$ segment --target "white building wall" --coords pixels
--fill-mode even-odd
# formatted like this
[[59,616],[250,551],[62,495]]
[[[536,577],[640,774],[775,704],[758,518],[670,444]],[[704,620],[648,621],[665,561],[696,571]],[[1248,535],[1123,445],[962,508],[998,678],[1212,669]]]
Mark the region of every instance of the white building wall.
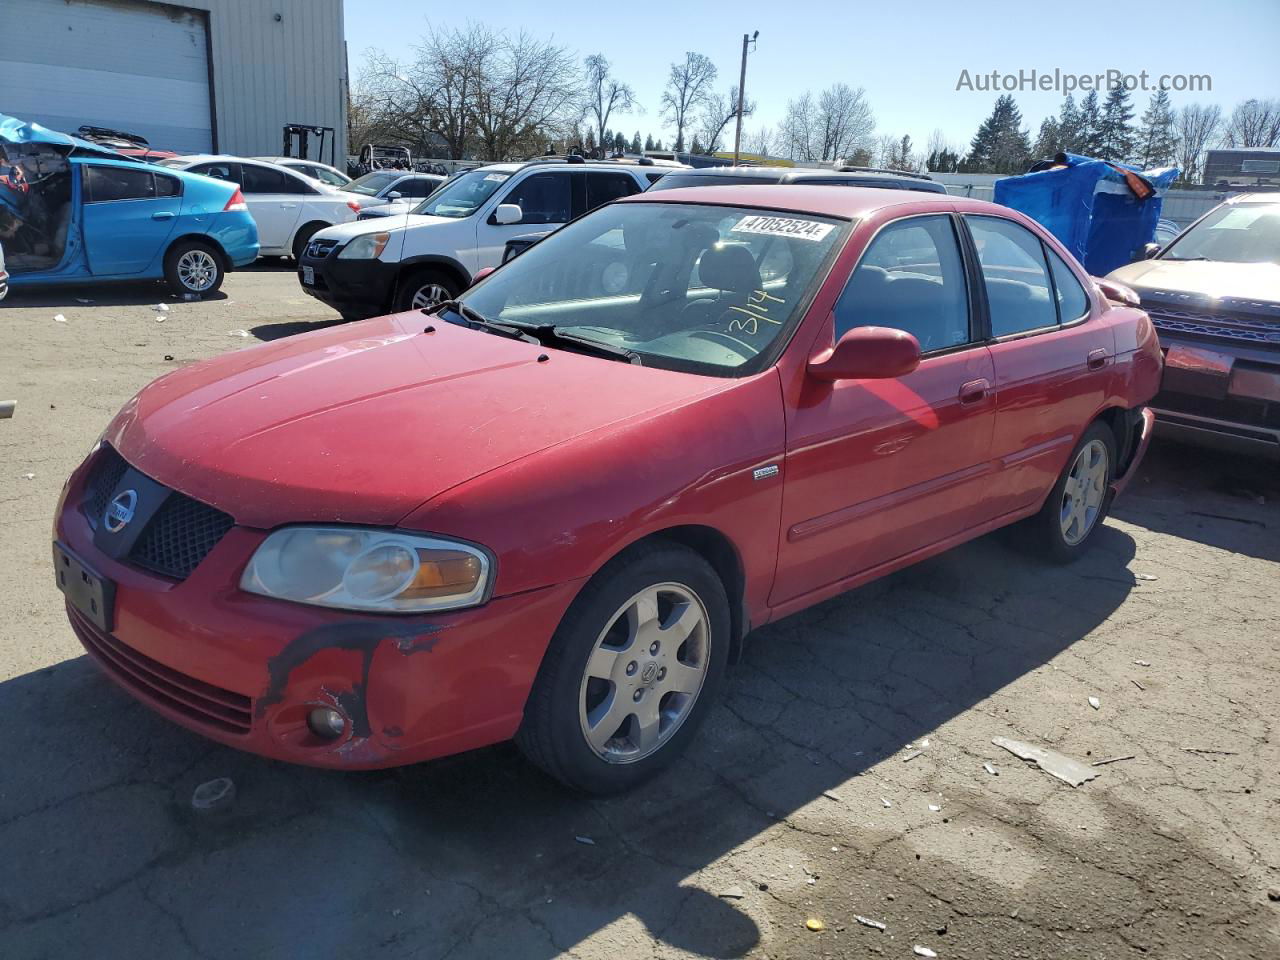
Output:
[[334,127],[336,167],[345,167],[347,78],[342,0],[185,0],[175,6],[208,11],[216,149],[238,155],[277,155],[281,150],[282,127],[286,122]]

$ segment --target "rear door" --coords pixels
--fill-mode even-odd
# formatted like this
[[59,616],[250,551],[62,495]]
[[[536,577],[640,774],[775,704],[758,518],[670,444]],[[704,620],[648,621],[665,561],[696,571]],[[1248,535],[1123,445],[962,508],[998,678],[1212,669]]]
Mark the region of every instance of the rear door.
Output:
[[258,225],[261,247],[287,250],[302,212],[304,197],[299,187],[300,178],[273,166],[243,163],[241,189],[250,211]]
[[90,270],[94,275],[107,276],[139,274],[158,257],[174,229],[181,204],[181,180],[146,169],[118,166],[82,164],[80,168],[84,201],[84,234]]
[[985,215],[963,216],[976,253],[989,320],[998,404],[991,451],[999,469],[990,488],[1002,514],[1038,503],[1055,482],[1075,441],[1105,401],[1115,352],[1114,333],[1091,317],[1092,305],[1080,279],[1062,258],[1033,232],[1010,218]]
[[771,604],[783,603],[826,585],[868,571],[971,529],[991,516],[985,497],[995,403],[993,366],[970,285],[967,258],[955,219],[947,214],[927,214],[890,221],[872,239],[836,303],[832,343],[852,327],[872,325],[905,330],[918,337],[924,356],[917,370],[897,379],[847,380],[816,390],[810,400],[788,411],[786,477],[778,569]]

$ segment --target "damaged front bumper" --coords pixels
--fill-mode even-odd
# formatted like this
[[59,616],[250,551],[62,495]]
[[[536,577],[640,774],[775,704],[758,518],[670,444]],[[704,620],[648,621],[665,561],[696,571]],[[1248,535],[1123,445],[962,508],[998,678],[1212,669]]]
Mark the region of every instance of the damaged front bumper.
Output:
[[[93,530],[79,507],[83,469],[71,480],[54,528],[56,541],[113,587],[112,613],[105,629],[68,601],[68,618],[81,643],[114,682],[167,719],[221,743],[283,761],[321,767],[353,769],[386,767],[418,762],[492,744],[512,737],[521,722],[524,704],[552,634],[581,583],[573,582],[491,600],[482,607],[426,616],[399,616],[346,613],[248,595],[237,588],[243,567],[266,533],[234,526],[185,580],[175,581],[110,558],[94,547]],[[344,718],[342,735],[330,740],[313,733],[306,718],[317,707],[335,708]]]

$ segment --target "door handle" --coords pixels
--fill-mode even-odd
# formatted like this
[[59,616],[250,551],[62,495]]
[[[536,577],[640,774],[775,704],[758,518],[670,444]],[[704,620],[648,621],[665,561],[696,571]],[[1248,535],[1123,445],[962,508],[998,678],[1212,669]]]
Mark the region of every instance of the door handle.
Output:
[[280,206],[284,209],[293,209],[299,205],[295,203],[281,203]]
[[1087,365],[1089,370],[1097,370],[1103,368],[1107,363],[1110,358],[1108,351],[1102,348],[1098,348],[1089,352],[1087,356]]
[[958,396],[961,404],[967,405],[976,403],[984,399],[990,391],[991,386],[989,380],[981,378],[964,383],[960,388]]
[[175,218],[176,214],[173,212],[161,211],[163,212],[156,212],[151,215],[152,219],[157,221],[170,220]]

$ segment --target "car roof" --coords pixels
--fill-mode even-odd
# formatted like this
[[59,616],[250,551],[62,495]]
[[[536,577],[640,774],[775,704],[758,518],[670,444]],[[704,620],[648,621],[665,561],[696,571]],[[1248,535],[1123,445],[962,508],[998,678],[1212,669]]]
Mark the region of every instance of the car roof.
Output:
[[1237,194],[1227,198],[1224,202],[1229,204],[1248,203],[1261,203],[1280,204],[1280,192],[1276,193],[1264,193],[1256,192],[1254,193]]
[[705,186],[642,193],[615,201],[620,203],[645,202],[701,203],[711,205],[730,205],[853,219],[861,219],[878,210],[893,206],[917,206],[922,211],[964,209],[970,211],[992,211],[1008,217],[1010,208],[986,202],[952,197],[948,194],[867,187],[849,187],[829,185],[812,185],[799,189],[792,184],[765,184]]
[[637,171],[653,171],[657,169],[674,172],[669,168],[656,168],[634,163],[623,163],[604,161],[586,161],[582,163],[551,162],[536,159],[531,161],[517,162],[508,162],[488,164],[471,169],[512,174],[527,168],[587,170],[606,172],[616,172],[620,170]]

